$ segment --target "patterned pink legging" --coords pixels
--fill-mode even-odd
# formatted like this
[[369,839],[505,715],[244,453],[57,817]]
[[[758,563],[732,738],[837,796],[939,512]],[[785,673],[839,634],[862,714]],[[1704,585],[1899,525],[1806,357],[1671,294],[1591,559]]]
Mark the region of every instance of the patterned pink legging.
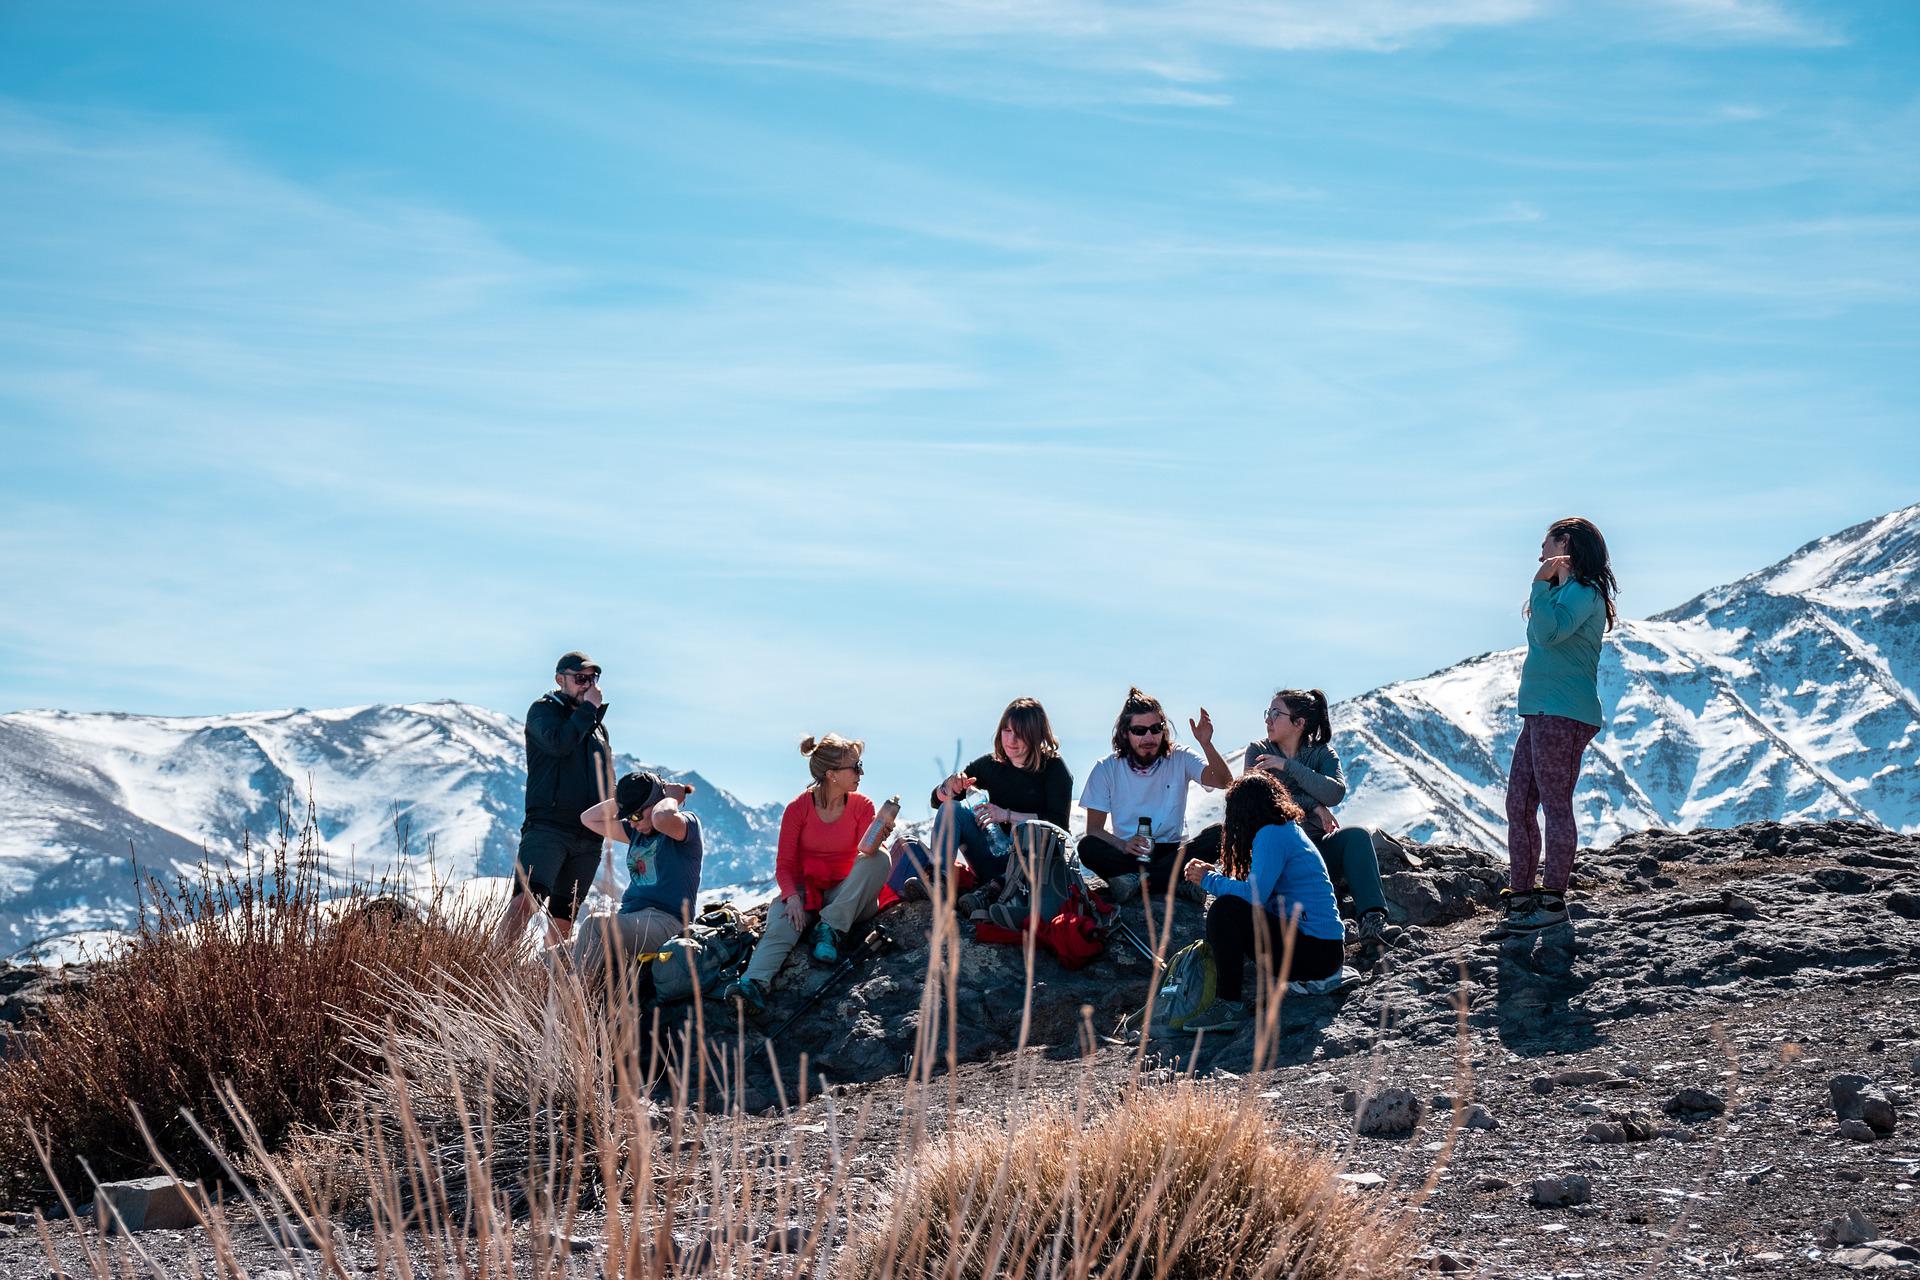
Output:
[[1527,715],[1516,743],[1507,794],[1506,809],[1509,826],[1510,883],[1515,891],[1532,890],[1541,855],[1541,835],[1536,810],[1544,808],[1546,821],[1545,869],[1541,884],[1549,890],[1566,891],[1578,842],[1572,800],[1583,752],[1599,728],[1570,718],[1551,715]]

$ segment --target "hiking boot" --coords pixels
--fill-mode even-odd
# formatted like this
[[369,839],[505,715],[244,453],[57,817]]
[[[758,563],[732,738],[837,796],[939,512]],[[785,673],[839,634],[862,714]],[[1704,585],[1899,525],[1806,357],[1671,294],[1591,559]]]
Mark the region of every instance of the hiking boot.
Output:
[[1287,990],[1290,995],[1306,997],[1332,994],[1361,980],[1358,971],[1350,967],[1343,966],[1338,972],[1323,978],[1310,980],[1297,980],[1288,983]]
[[1563,892],[1542,889],[1534,894],[1528,910],[1510,915],[1507,926],[1510,932],[1534,932],[1567,922],[1569,917]]
[[1251,1010],[1246,1002],[1226,999],[1216,999],[1213,1003],[1187,1020],[1180,1028],[1184,1033],[1195,1034],[1205,1031],[1212,1032],[1231,1032],[1247,1024],[1251,1019]]
[[1126,873],[1107,878],[1107,892],[1115,903],[1124,903],[1140,896],[1142,877],[1135,873]]
[[930,894],[925,884],[919,876],[910,876],[903,883],[899,895],[902,900],[909,902],[930,901]]
[[1374,909],[1363,912],[1354,931],[1353,942],[1362,947],[1383,948],[1388,945],[1387,938],[1388,921],[1386,913],[1382,910]]
[[1515,890],[1510,888],[1501,890],[1499,901],[1495,909],[1500,913],[1500,918],[1493,927],[1481,935],[1480,941],[1499,941],[1515,936],[1514,921],[1533,909],[1536,890]]
[[749,1013],[760,1017],[766,1013],[768,1005],[768,995],[766,987],[758,980],[743,975],[724,985],[716,995],[723,1002],[739,1001]]
[[831,966],[837,964],[841,958],[841,944],[845,940],[840,931],[823,920],[816,925],[815,940],[811,953],[811,957],[814,963],[821,966]]
[[987,911],[994,901],[995,894],[986,887],[977,888],[959,896],[955,905],[956,912],[965,918],[976,918],[978,914]]
[[1000,927],[1015,930],[1023,930],[1028,926],[1031,907],[1030,899],[1024,894],[1016,893],[984,908],[984,918]]
[[1182,877],[1177,881],[1176,894],[1178,898],[1204,906],[1208,896],[1206,891],[1201,884],[1191,882]]

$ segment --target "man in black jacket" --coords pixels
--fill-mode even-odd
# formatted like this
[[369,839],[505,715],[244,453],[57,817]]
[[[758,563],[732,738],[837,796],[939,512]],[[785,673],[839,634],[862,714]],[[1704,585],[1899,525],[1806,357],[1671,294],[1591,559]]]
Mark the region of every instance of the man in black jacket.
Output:
[[576,910],[586,897],[601,864],[602,837],[582,824],[581,815],[613,793],[612,752],[603,721],[607,706],[599,690],[600,667],[583,653],[571,651],[558,660],[555,689],[531,705],[526,718],[527,774],[525,813],[516,872],[516,890],[500,929],[504,939],[518,939],[535,909],[544,903],[549,917],[546,940],[549,945],[569,939]]

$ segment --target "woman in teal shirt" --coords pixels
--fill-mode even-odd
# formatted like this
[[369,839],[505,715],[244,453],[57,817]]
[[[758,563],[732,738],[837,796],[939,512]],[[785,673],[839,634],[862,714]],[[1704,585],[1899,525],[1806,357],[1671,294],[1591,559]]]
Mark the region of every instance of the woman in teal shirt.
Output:
[[[1506,804],[1509,827],[1510,887],[1503,894],[1506,916],[1489,937],[1549,927],[1567,920],[1565,897],[1578,840],[1572,801],[1583,751],[1603,725],[1596,675],[1604,634],[1614,625],[1617,587],[1604,538],[1590,520],[1574,517],[1555,521],[1544,538],[1527,608],[1528,648],[1522,669],[1518,705],[1523,727],[1515,747]],[[1545,867],[1541,872],[1542,841],[1538,813],[1545,809]]]

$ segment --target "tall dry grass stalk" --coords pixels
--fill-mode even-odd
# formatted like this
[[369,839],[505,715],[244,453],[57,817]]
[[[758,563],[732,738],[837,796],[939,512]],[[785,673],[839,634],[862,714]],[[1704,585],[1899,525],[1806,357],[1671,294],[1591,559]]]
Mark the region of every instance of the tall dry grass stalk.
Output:
[[[1388,1204],[1347,1194],[1332,1161],[1274,1133],[1252,1081],[1228,1089],[1176,1079],[1139,1057],[1115,1084],[1099,1085],[1088,1071],[1068,1096],[1033,1089],[1025,1054],[987,1120],[954,1127],[959,1101],[954,1025],[962,948],[947,883],[937,877],[921,1017],[903,1117],[876,1117],[828,1098],[785,1097],[786,1123],[771,1126],[741,1109],[748,1064],[775,1051],[728,1014],[710,1029],[698,1005],[687,1028],[670,1032],[623,995],[624,981],[585,985],[537,966],[477,967],[426,984],[388,975],[378,999],[335,1016],[342,1050],[327,1121],[287,1136],[254,1121],[251,1101],[236,1089],[219,1093],[206,1141],[239,1207],[202,1210],[221,1276],[247,1277],[250,1226],[280,1241],[308,1239],[313,1254],[279,1246],[270,1267],[349,1280],[365,1273],[453,1277],[580,1274],[568,1243],[584,1231],[593,1236],[592,1270],[608,1280],[680,1276],[988,1277],[1302,1277],[1331,1280],[1405,1276],[1414,1267],[1408,1220]],[[187,1274],[140,1254],[137,1242],[92,1236],[86,1262],[103,1279],[134,1261],[155,1275]],[[1258,1054],[1278,1039],[1279,993],[1263,985]],[[852,1171],[879,1148],[893,1168],[880,1193]],[[1171,936],[1170,907],[1154,932],[1163,956]],[[1028,942],[1029,1003],[1038,958]]]
[[[297,1127],[333,1123],[345,1073],[369,1061],[349,1039],[342,1020],[369,1014],[387,1004],[396,988],[424,990],[509,969],[515,957],[493,943],[485,919],[404,898],[397,880],[358,885],[334,895],[326,883],[312,810],[297,832],[287,819],[263,848],[248,841],[238,862],[203,863],[197,878],[146,882],[140,926],[129,942],[95,964],[84,983],[49,1006],[23,1056],[0,1071],[0,1204],[45,1187],[45,1174],[30,1135],[37,1133],[50,1151],[52,1172],[67,1181],[142,1173],[152,1165],[143,1117],[159,1150],[191,1174],[215,1173],[218,1163],[181,1113],[219,1118],[224,1095],[239,1099],[254,1126],[274,1144]],[[238,1133],[220,1127],[216,1141],[237,1143]]]

